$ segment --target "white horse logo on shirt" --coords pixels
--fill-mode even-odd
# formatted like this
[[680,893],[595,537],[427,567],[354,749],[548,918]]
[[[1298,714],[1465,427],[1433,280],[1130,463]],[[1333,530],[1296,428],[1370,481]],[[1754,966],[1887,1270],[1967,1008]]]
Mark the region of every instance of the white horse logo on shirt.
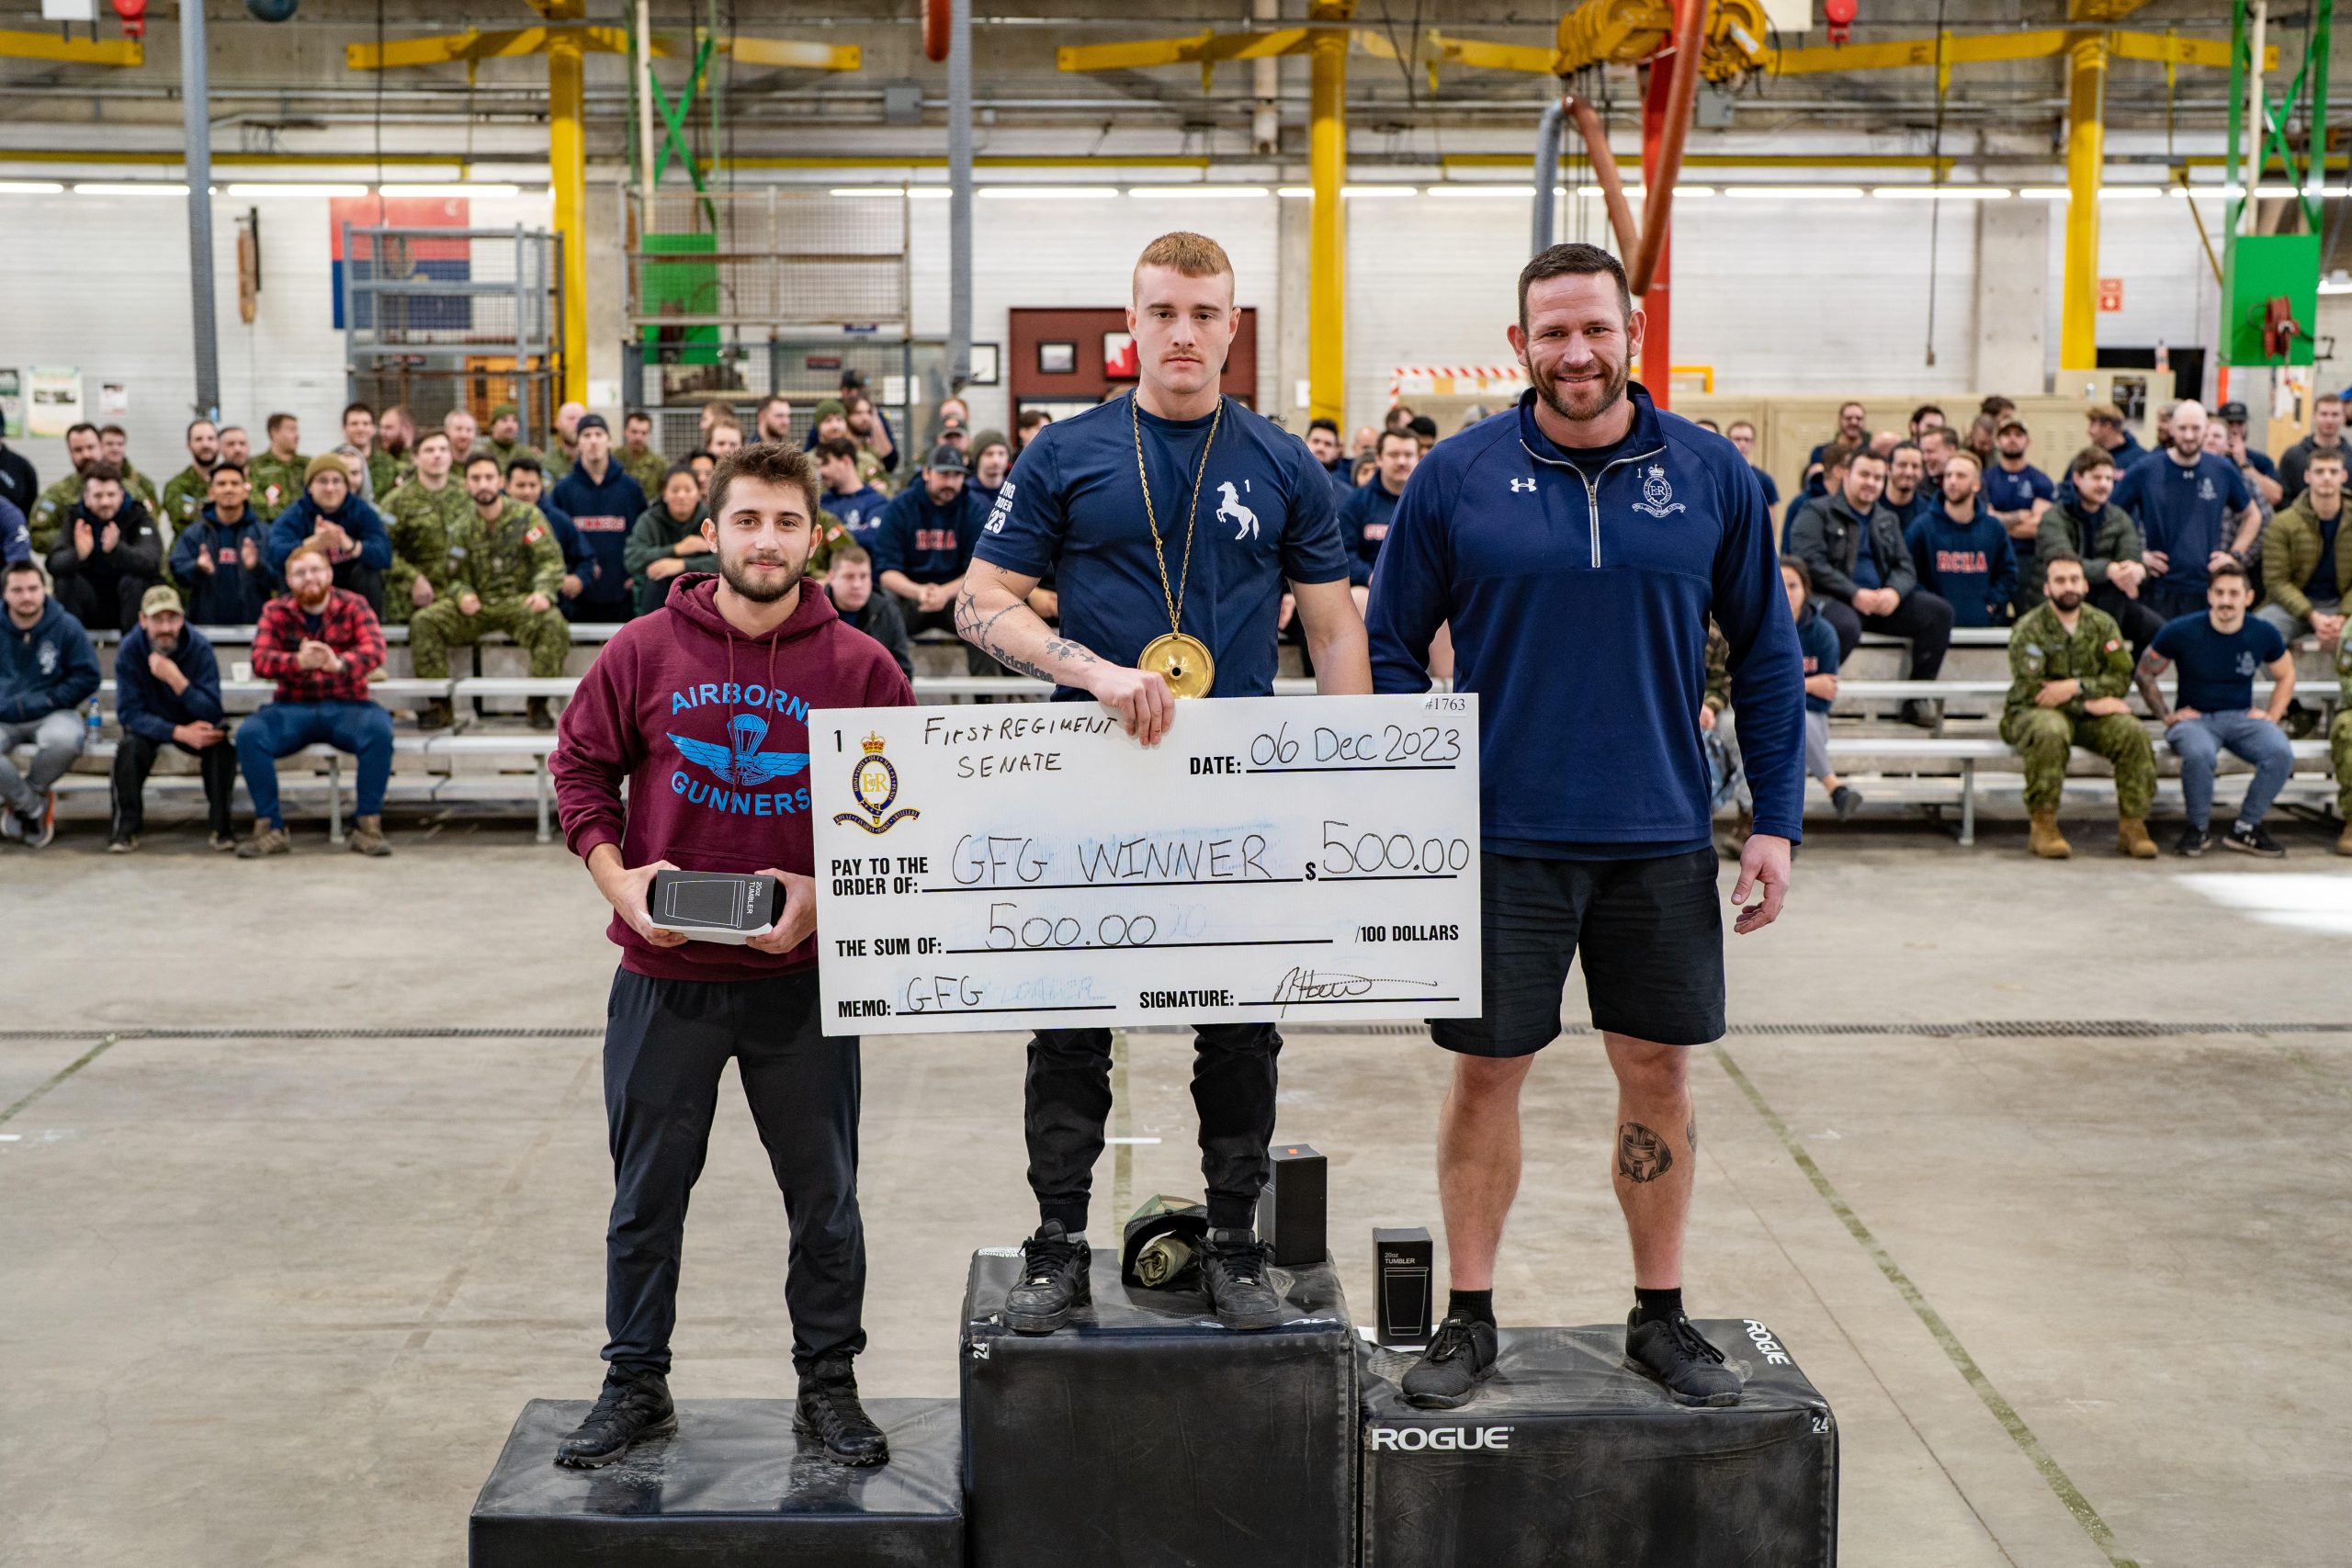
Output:
[[1231,481],[1220,481],[1221,502],[1215,515],[1220,521],[1230,520],[1237,524],[1236,541],[1259,536],[1260,522],[1255,513],[1241,502],[1236,487]]

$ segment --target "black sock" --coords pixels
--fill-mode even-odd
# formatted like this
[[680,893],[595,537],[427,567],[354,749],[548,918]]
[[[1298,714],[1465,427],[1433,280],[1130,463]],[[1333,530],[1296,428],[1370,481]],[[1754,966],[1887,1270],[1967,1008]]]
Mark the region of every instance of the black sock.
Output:
[[1491,1326],[1496,1325],[1492,1303],[1493,1292],[1490,1289],[1480,1291],[1450,1290],[1446,1316],[1465,1316]]
[[1637,1289],[1637,1315],[1643,1322],[1666,1321],[1684,1314],[1680,1288],[1663,1290]]

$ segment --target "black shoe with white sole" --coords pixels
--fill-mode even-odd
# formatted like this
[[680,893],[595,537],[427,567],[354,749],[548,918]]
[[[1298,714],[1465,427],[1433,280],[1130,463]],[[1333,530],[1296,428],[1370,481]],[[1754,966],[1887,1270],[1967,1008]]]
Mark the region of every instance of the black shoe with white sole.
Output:
[[584,1421],[559,1443],[554,1462],[569,1468],[594,1469],[617,1462],[636,1441],[676,1431],[676,1416],[663,1373],[610,1367],[600,1396]]
[[1498,1330],[1495,1325],[1458,1313],[1444,1318],[1422,1357],[1404,1375],[1400,1387],[1407,1402],[1420,1408],[1451,1409],[1468,1404],[1477,1384],[1492,1374],[1498,1356]]
[[2190,826],[2184,828],[2176,844],[2176,852],[2183,857],[2195,858],[2201,857],[2212,846],[2213,837],[2210,829]]
[[1064,1326],[1079,1305],[1091,1303],[1091,1249],[1085,1242],[1069,1240],[1060,1222],[1049,1221],[1022,1245],[1023,1265],[1019,1280],[1008,1293],[1004,1313],[1006,1325],[1017,1333],[1046,1334]]
[[2225,848],[2263,858],[2283,858],[2286,852],[2283,847],[2276,842],[2261,825],[2240,822],[2233,825],[2222,840]]
[[1670,1318],[1642,1320],[1638,1307],[1629,1317],[1626,1343],[1626,1364],[1662,1384],[1676,1403],[1693,1407],[1728,1407],[1740,1403],[1741,1379],[1725,1364],[1725,1356],[1702,1336],[1688,1317],[1679,1313]]

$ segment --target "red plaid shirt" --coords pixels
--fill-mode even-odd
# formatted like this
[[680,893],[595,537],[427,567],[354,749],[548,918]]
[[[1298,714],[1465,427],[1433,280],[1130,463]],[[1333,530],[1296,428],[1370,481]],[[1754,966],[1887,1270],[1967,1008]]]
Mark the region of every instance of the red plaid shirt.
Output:
[[[277,702],[371,701],[367,676],[385,662],[385,645],[378,617],[359,593],[334,588],[320,613],[321,629],[314,632],[307,628],[305,613],[289,592],[274,598],[266,605],[254,633],[252,664],[256,675],[275,681]],[[306,637],[326,643],[345,660],[342,671],[303,669],[297,663],[300,648]]]

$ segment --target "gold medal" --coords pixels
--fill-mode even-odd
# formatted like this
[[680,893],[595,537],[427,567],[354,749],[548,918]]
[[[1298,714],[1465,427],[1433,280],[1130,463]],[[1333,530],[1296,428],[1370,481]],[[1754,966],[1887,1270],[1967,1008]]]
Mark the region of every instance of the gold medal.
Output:
[[1187,512],[1185,543],[1179,577],[1171,586],[1166,569],[1164,545],[1158,525],[1143,455],[1139,418],[1133,391],[1129,398],[1139,480],[1171,630],[1146,645],[1138,657],[1137,669],[1161,674],[1176,698],[1205,697],[1214,682],[1215,660],[1205,644],[1181,630],[1181,611],[1189,578],[1189,555],[1197,518],[1197,505],[1208,456],[1221,420],[1223,401],[1221,396],[1199,459]]
[[1213,685],[1215,671],[1214,659],[1204,643],[1187,634],[1172,632],[1155,638],[1141,650],[1136,666],[1141,670],[1161,673],[1176,698],[1204,697]]

